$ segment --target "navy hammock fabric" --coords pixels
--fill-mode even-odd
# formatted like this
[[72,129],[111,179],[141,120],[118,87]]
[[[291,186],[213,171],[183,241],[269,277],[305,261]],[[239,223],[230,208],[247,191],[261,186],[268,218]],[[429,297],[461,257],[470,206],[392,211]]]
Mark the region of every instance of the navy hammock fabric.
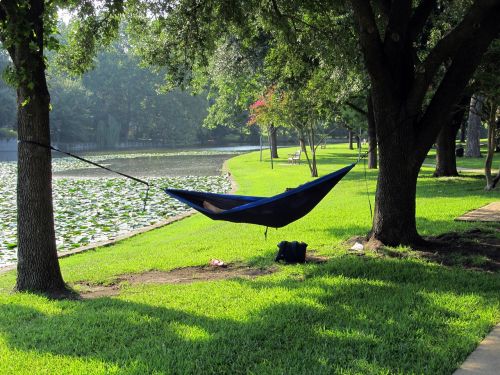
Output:
[[200,212],[214,220],[221,220],[239,223],[248,223],[277,228],[285,226],[309,213],[328,193],[356,164],[355,163],[339,170],[280,194],[270,197],[262,197],[218,194],[185,190],[171,189],[165,189],[166,193]]

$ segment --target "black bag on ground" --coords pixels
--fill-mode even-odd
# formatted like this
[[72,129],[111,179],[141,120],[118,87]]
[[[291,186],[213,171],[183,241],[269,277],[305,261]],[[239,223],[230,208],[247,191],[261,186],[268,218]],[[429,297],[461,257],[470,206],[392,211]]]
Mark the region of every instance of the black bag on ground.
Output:
[[285,261],[287,263],[304,263],[305,261],[307,244],[303,242],[294,241],[290,242],[286,241],[282,241],[277,245],[279,249],[278,253],[275,259],[277,262],[281,260]]

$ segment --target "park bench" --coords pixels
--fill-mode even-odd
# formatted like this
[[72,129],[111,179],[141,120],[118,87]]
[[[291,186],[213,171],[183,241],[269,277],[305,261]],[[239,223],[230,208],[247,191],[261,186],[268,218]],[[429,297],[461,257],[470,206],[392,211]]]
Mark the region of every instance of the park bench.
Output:
[[301,150],[297,150],[296,152],[292,154],[288,154],[288,162],[292,164],[296,164],[296,163],[300,164]]

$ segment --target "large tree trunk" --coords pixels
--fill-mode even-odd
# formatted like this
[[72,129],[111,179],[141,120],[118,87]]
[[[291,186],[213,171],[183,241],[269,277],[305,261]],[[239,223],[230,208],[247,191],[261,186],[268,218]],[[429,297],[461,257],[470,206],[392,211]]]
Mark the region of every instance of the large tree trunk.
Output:
[[306,143],[304,138],[302,137],[304,136],[300,136],[299,138],[299,142],[300,148],[302,152],[306,152]]
[[18,33],[16,43],[8,46],[9,52],[17,72],[24,72],[18,84],[17,95],[18,136],[20,141],[18,148],[18,174],[17,197],[18,219],[18,256],[16,289],[20,291],[28,291],[58,293],[65,289],[58,262],[55,239],[51,176],[51,150],[28,141],[46,145],[50,144],[49,113],[50,98],[45,77],[45,65],[43,53],[43,23],[44,1],[31,1],[28,8],[13,8],[12,18],[33,29]]
[[[403,245],[412,245],[420,242],[421,238],[417,232],[415,219],[416,191],[417,178],[420,166],[415,163],[412,153],[408,151],[414,141],[411,129],[411,123],[399,118],[385,110],[390,105],[379,104],[387,99],[379,97],[379,103],[374,103],[375,111],[379,107],[385,108],[374,113],[377,124],[377,133],[379,153],[379,170],[375,200],[375,208],[371,235],[371,239],[390,246]],[[398,111],[391,111],[394,114]]]
[[369,148],[368,153],[368,169],[377,169],[378,165],[377,144],[376,128],[371,95],[368,95],[367,102],[367,111],[368,133],[368,144]]
[[278,158],[277,143],[277,130],[275,126],[273,125],[272,124],[269,128],[269,136],[270,142],[271,154],[272,158]]
[[[498,17],[500,6],[499,2],[475,1],[466,12],[461,22],[434,46],[423,60],[416,59],[415,45],[424,32],[426,25],[431,25],[429,19],[435,6],[434,1],[421,1],[415,6],[410,0],[386,2],[378,8],[388,20],[384,24],[384,17],[379,18],[372,7],[372,2],[361,0],[350,0],[358,26],[360,46],[363,52],[365,65],[370,76],[373,106],[379,150],[379,171],[375,205],[375,214],[372,229],[372,239],[391,245],[412,245],[422,241],[416,230],[415,201],[418,172],[431,146],[435,141],[443,125],[449,120],[450,112],[458,104],[466,86],[491,42],[500,32]],[[445,62],[447,67],[443,76],[440,72]]]
[[348,141],[349,149],[351,150],[355,149],[353,147],[353,132],[352,130],[348,130]]
[[497,175],[498,176],[493,177],[492,172],[492,165],[494,156],[496,141],[496,120],[497,106],[493,99],[490,104],[490,112],[488,118],[488,149],[487,156],[485,160],[485,171],[486,183],[485,190],[489,191],[496,187],[500,179],[500,168]]
[[455,131],[453,122],[450,122],[446,124],[439,134],[436,143],[437,148],[436,151],[436,164],[434,174],[435,177],[439,177],[458,176],[458,173],[456,165],[455,142],[456,131]]
[[466,106],[466,102],[468,102],[468,98],[465,95],[460,104],[448,123],[443,127],[437,138],[436,143],[437,147],[436,152],[436,166],[434,176],[437,177],[458,176],[458,173],[456,165],[456,135],[462,124]]
[[467,136],[465,154],[466,157],[481,157],[480,146],[481,117],[482,105],[483,97],[477,95],[473,95],[470,102],[469,117],[468,116]]

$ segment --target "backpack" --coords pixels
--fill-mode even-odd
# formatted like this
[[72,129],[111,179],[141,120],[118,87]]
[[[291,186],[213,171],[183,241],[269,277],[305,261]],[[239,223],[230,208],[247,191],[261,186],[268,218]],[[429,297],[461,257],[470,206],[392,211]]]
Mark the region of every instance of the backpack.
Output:
[[306,252],[307,244],[303,242],[294,241],[290,242],[286,241],[282,241],[277,245],[279,250],[275,259],[276,262],[282,260],[286,263],[305,263]]

